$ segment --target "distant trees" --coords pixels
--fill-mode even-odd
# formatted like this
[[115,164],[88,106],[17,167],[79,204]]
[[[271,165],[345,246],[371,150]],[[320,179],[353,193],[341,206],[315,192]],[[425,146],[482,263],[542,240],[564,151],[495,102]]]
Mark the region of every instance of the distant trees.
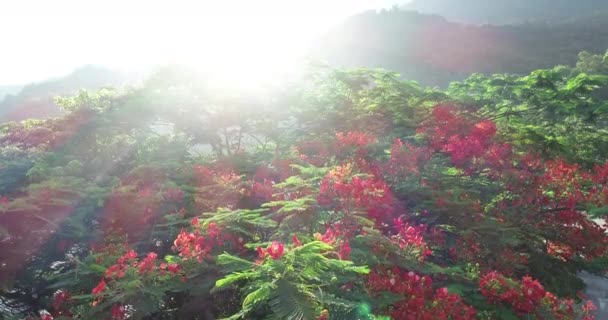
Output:
[[603,52],[608,41],[608,11],[604,12],[599,11],[596,16],[591,17],[562,19],[505,26],[478,25],[466,25],[449,21],[442,17],[425,15],[409,11],[397,10],[377,12],[371,11],[351,17],[328,33],[315,47],[316,54],[332,63],[350,67],[368,66],[385,68],[399,72],[404,78],[418,81],[424,85],[448,86],[449,82],[462,80],[472,73],[479,72],[487,74],[504,73],[526,74],[540,68],[550,68],[556,65],[575,65],[579,51],[586,51],[596,54]]
[[33,118],[46,118],[61,115],[60,109],[53,100],[56,96],[76,94],[81,89],[98,89],[105,86],[121,86],[134,81],[136,77],[101,67],[91,66],[85,66],[75,70],[69,75],[36,83],[28,84],[22,87],[17,91],[0,98],[0,122],[9,121],[13,120],[18,121]]
[[413,0],[401,7],[405,9],[418,11],[422,13],[441,15],[453,21],[478,24],[492,24],[496,25],[507,24],[519,24],[529,22],[549,22],[583,16],[591,16],[601,12],[607,13],[608,5],[604,0],[580,0],[576,1],[564,0]]

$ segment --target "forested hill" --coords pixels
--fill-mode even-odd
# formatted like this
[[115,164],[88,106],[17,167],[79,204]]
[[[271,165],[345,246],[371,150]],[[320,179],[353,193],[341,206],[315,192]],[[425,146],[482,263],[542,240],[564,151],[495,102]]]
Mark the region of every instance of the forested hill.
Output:
[[436,15],[426,15],[411,11],[394,10],[370,11],[351,17],[328,32],[315,46],[315,54],[333,64],[351,67],[367,66],[385,68],[399,72],[405,78],[418,81],[422,84],[445,86],[451,81],[460,80],[475,72],[490,74],[497,73],[512,73],[525,74],[537,69],[550,67],[556,65],[574,65],[579,51],[588,51],[594,53],[602,53],[608,46],[608,15],[599,15],[578,19],[561,20],[548,23],[542,22],[503,26],[485,25],[481,26],[457,23]]
[[81,89],[96,89],[106,86],[120,86],[132,81],[137,77],[105,68],[94,66],[84,66],[63,77],[60,77],[37,83],[28,84],[15,94],[9,94],[17,91],[13,88],[4,98],[0,97],[0,122],[15,120],[16,121],[31,118],[45,118],[58,115],[60,111],[53,101],[55,96],[64,95],[71,95],[76,93]]
[[419,12],[440,15],[454,21],[481,24],[511,24],[532,21],[554,20],[577,16],[587,16],[596,14],[600,12],[608,12],[608,1],[601,0],[489,0],[414,0],[402,6],[402,8]]
[[19,92],[21,90],[22,86],[16,85],[0,85],[0,101],[2,101],[4,97],[10,94],[15,94]]

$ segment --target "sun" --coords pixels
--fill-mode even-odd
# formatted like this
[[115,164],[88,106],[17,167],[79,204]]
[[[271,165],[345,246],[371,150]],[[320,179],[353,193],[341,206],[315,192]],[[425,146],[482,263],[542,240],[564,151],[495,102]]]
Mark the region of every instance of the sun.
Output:
[[231,7],[224,2],[216,1],[191,4],[189,11],[198,13],[187,16],[169,17],[166,26],[170,29],[176,26],[174,31],[163,30],[164,38],[168,32],[172,34],[168,43],[156,52],[166,57],[166,62],[191,66],[213,76],[222,85],[240,88],[250,88],[266,84],[281,78],[284,74],[294,72],[299,66],[307,53],[308,46],[318,33],[315,21],[301,16],[293,10],[289,10],[279,1],[243,2]]

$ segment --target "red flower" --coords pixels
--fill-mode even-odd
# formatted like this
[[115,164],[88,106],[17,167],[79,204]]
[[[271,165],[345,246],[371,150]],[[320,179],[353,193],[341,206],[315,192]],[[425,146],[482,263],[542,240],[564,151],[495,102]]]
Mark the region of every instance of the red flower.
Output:
[[67,291],[63,290],[60,291],[54,294],[53,299],[53,306],[54,310],[60,310],[63,304],[70,299],[70,295]]
[[349,258],[351,253],[351,249],[350,245],[348,241],[345,241],[340,245],[338,253],[340,259],[344,260]]
[[126,319],[126,310],[124,306],[122,305],[114,305],[111,310],[111,312],[112,320],[122,320]]
[[274,241],[267,247],[266,251],[271,258],[275,260],[279,259],[283,256],[284,252],[284,244],[276,241]]
[[139,266],[139,270],[138,270],[140,274],[145,274],[153,271],[155,267],[155,261],[157,257],[157,253],[151,252],[140,262]]
[[204,257],[211,252],[212,248],[212,243],[208,241],[203,237],[197,231],[193,233],[187,233],[186,231],[182,230],[174,242],[173,250],[179,252],[179,256],[183,257],[185,261],[186,260],[191,259],[196,259],[197,261],[202,262]]
[[181,270],[181,266],[179,264],[173,263],[171,264],[169,264],[168,268],[169,272],[175,274],[180,272]]
[[329,313],[325,308],[321,313],[319,317],[318,316],[317,320],[328,320]]
[[298,238],[297,235],[293,235],[292,239],[293,243],[296,247],[301,246],[301,243]]
[[199,225],[199,221],[198,218],[194,217],[196,218],[192,218],[190,222],[193,227],[197,227]]
[[102,293],[106,288],[106,283],[103,278],[96,287],[92,289],[92,294],[94,294],[94,295]]
[[207,229],[207,236],[210,238],[215,239],[219,239],[219,238],[221,234],[221,230],[217,225],[216,223],[212,222],[208,224]]
[[264,259],[266,255],[266,251],[259,246],[258,245],[257,250],[258,254],[260,259]]
[[365,133],[354,131],[356,132],[348,132],[345,134],[341,132],[336,133],[336,138],[338,141],[338,146],[341,147],[349,147],[347,146],[362,147],[370,144],[378,140],[373,136]]

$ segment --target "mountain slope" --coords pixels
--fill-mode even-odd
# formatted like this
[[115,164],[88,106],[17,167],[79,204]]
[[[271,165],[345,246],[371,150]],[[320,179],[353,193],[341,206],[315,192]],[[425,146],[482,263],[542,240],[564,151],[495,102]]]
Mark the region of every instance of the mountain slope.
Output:
[[400,72],[405,78],[419,81],[423,84],[445,86],[451,81],[460,80],[472,73],[515,73],[524,74],[540,68],[548,68],[560,64],[573,65],[576,61],[578,53],[583,50],[595,53],[603,53],[608,46],[608,16],[597,16],[592,18],[565,20],[558,23],[532,23],[504,26],[480,26],[461,24],[449,21],[442,17],[401,10],[391,10],[378,12],[370,11],[351,17],[327,33],[315,46],[315,55],[328,61],[332,64],[351,67],[369,66],[386,68]]
[[22,86],[16,85],[1,85],[0,88],[0,101],[2,101],[6,95],[15,94],[17,93],[21,90]]
[[66,76],[24,86],[17,94],[12,94],[6,95],[0,103],[0,122],[9,121],[17,121],[32,118],[46,118],[59,115],[60,111],[53,101],[54,97],[60,95],[68,95],[76,93],[79,89],[94,89],[106,86],[121,86],[133,81],[135,77],[117,71],[95,66],[86,66],[75,70],[70,74]]
[[413,0],[402,7],[407,10],[414,10],[422,13],[437,14],[454,21],[481,24],[485,23],[494,24],[505,24],[520,23],[528,21],[546,21],[574,17],[594,15],[599,12],[608,12],[608,1],[601,0],[486,0]]

